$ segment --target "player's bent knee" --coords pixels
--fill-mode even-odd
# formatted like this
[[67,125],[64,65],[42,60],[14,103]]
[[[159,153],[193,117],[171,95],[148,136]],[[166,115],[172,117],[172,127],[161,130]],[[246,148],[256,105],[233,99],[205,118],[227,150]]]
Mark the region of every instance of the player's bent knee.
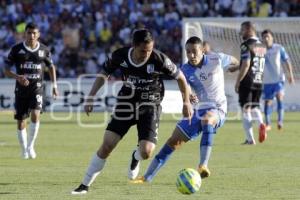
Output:
[[152,151],[141,151],[140,153],[141,157],[145,160],[150,158],[152,154]]
[[97,153],[100,157],[104,159],[109,156],[113,149],[114,149],[114,145],[108,144],[102,144],[102,145],[98,151]]
[[24,120],[18,120],[18,125],[17,123],[18,129],[18,130],[22,130],[26,128],[26,121]]

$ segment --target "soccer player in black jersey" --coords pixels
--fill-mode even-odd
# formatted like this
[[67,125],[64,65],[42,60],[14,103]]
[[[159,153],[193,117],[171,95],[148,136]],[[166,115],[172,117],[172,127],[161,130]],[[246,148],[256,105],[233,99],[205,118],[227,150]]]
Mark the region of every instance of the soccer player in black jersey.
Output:
[[[42,101],[43,89],[42,85],[43,77],[43,68],[48,67],[53,86],[53,96],[56,97],[58,93],[56,82],[56,72],[51,57],[49,49],[44,45],[38,41],[40,34],[39,30],[36,24],[32,23],[27,23],[25,30],[25,41],[17,44],[12,47],[6,60],[5,61],[5,74],[9,77],[16,79],[15,94],[15,115],[14,117],[17,121],[17,133],[22,152],[22,157],[25,159],[31,158],[33,159],[37,157],[34,148],[34,144],[38,134],[40,119],[40,114],[42,107]],[[26,120],[29,116],[30,113],[31,121],[29,131],[28,141],[27,143]],[[15,66],[16,72],[11,71],[11,66]]]
[[256,31],[253,23],[246,21],[241,24],[241,34],[244,41],[241,45],[241,55],[240,68],[237,80],[236,81],[235,90],[239,95],[239,102],[241,107],[243,111],[243,124],[245,131],[246,139],[243,144],[255,145],[255,141],[253,135],[252,123],[252,119],[256,119],[259,123],[259,142],[263,142],[267,138],[266,131],[266,127],[264,123],[263,124],[263,119],[259,104],[260,98],[262,92],[263,76],[265,62],[266,48],[264,44],[256,37]]
[[133,152],[128,171],[128,178],[132,179],[136,178],[138,174],[140,161],[149,158],[154,150],[157,140],[157,132],[159,124],[159,117],[161,112],[161,108],[160,104],[163,98],[164,92],[164,87],[161,75],[167,75],[177,80],[183,99],[183,115],[191,120],[192,112],[192,108],[189,99],[190,92],[185,77],[173,62],[163,53],[153,48],[154,40],[151,33],[144,28],[133,33],[132,47],[120,48],[113,52],[111,57],[105,63],[101,73],[102,77],[98,77],[94,83],[87,99],[85,109],[87,114],[91,113],[93,106],[93,98],[104,83],[105,79],[118,68],[122,71],[124,84],[118,94],[118,101],[114,112],[105,132],[102,144],[97,152],[92,159],[82,182],[79,187],[72,191],[72,194],[83,194],[87,192],[89,187],[100,172],[101,172],[108,157],[112,151],[127,132],[131,126],[137,125],[138,137],[138,148]]

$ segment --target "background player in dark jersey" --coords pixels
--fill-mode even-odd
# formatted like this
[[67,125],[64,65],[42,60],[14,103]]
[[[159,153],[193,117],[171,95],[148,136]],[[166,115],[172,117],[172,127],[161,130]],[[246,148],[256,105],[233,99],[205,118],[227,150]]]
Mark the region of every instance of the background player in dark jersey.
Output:
[[260,98],[262,92],[262,88],[263,74],[265,62],[266,48],[256,36],[256,31],[254,25],[250,21],[246,21],[241,24],[241,34],[244,41],[241,45],[241,57],[240,70],[237,79],[235,87],[235,91],[239,94],[239,103],[242,108],[243,112],[243,124],[245,131],[246,139],[244,144],[255,144],[252,127],[252,119],[256,119],[259,123],[259,142],[263,142],[266,138],[266,128],[263,119],[259,104]]
[[[6,60],[5,59],[6,67],[5,74],[9,77],[16,79],[15,94],[15,115],[14,117],[17,121],[17,133],[22,152],[22,157],[25,159],[31,158],[33,159],[37,157],[34,148],[34,144],[38,133],[40,121],[40,112],[42,108],[42,101],[43,89],[42,85],[43,77],[43,67],[45,66],[49,68],[49,72],[53,85],[53,96],[56,97],[58,93],[56,82],[56,73],[55,68],[52,62],[51,55],[47,47],[38,41],[40,34],[38,26],[32,23],[26,24],[25,33],[25,41],[12,47]],[[31,121],[29,131],[28,143],[27,143],[26,120],[29,116],[30,113]],[[16,73],[10,70],[12,66],[16,66]]]
[[97,152],[93,157],[91,161],[81,185],[71,193],[74,194],[83,194],[87,192],[89,187],[97,176],[102,170],[109,155],[132,125],[137,125],[138,135],[138,147],[133,153],[129,168],[128,177],[133,180],[138,174],[140,160],[148,159],[154,150],[157,140],[157,133],[161,108],[160,104],[163,98],[164,92],[164,87],[161,75],[167,75],[177,80],[183,99],[183,115],[190,120],[192,115],[192,109],[189,100],[189,89],[185,78],[181,71],[176,66],[165,54],[153,48],[154,40],[151,33],[145,29],[134,31],[132,46],[118,49],[112,53],[112,57],[104,63],[103,71],[99,74],[103,76],[97,78],[89,94],[89,97],[86,102],[85,110],[88,114],[92,111],[93,105],[93,98],[104,83],[108,76],[114,72],[118,68],[121,70],[124,83],[118,95],[118,102],[114,112],[105,132],[102,144]]

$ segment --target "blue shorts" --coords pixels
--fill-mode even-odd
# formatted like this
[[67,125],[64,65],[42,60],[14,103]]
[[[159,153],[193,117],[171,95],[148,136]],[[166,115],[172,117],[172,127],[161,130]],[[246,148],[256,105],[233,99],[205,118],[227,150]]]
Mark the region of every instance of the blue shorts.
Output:
[[176,126],[180,129],[183,134],[189,139],[192,140],[199,136],[202,131],[202,127],[201,122],[202,117],[209,111],[215,113],[217,117],[218,117],[217,122],[214,128],[214,132],[216,133],[217,129],[221,127],[224,123],[226,114],[222,111],[218,109],[214,108],[207,108],[209,109],[204,109],[194,110],[194,112],[193,116],[191,120],[191,124],[190,125],[188,119],[185,118],[178,122]]
[[266,100],[273,100],[276,95],[280,92],[283,92],[284,88],[284,82],[277,82],[279,83],[268,84],[264,84],[263,93],[263,99]]

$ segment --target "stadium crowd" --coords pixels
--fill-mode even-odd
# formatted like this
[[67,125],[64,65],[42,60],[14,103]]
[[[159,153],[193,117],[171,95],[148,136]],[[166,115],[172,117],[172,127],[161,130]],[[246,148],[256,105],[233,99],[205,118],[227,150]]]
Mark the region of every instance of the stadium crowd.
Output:
[[157,0],[82,0],[29,0],[25,1],[17,0],[0,0],[0,77],[4,77],[3,73],[4,59],[12,45],[22,40],[23,33],[27,22],[34,21],[40,26],[41,34],[41,41],[50,47],[55,65],[57,65],[59,77],[76,77],[81,74],[86,73],[91,73],[93,74],[98,72],[108,53],[119,47],[130,44],[130,33],[136,28],[140,28],[144,26],[152,30],[156,40],[156,46],[170,57],[175,63],[179,65],[181,61],[181,18],[186,17],[242,17],[246,16],[257,17],[277,17],[300,16],[300,0],[281,1],[279,0],[163,0],[165,1]]

